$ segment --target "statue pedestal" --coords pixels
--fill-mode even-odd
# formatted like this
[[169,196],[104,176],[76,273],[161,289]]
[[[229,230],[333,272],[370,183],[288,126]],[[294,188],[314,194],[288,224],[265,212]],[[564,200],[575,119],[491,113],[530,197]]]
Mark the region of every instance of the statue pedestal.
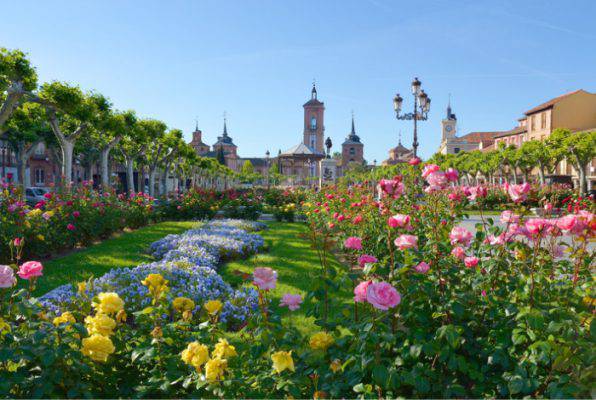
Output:
[[337,160],[329,158],[325,158],[320,161],[320,168],[319,187],[323,187],[325,185],[334,184],[336,180],[337,176]]

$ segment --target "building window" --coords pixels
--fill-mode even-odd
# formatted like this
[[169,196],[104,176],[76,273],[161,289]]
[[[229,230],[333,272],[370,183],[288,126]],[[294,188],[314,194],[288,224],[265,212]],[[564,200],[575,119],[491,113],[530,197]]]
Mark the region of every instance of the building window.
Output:
[[351,155],[355,155],[355,149],[354,147],[350,147],[349,150],[349,154]]
[[536,114],[532,115],[531,120],[531,129],[533,132],[536,128],[536,115],[534,115]]
[[310,176],[315,176],[316,174],[316,165],[313,163],[311,163],[310,166]]
[[460,152],[460,148],[454,148],[454,153],[459,153]]
[[310,147],[313,149],[315,149],[316,145],[316,135],[312,134],[310,136]]
[[542,112],[544,113],[541,113],[541,129],[545,129],[546,127],[546,112]]
[[35,170],[35,184],[39,186],[39,185],[43,185],[45,182],[45,173],[44,169],[38,168],[36,169]]
[[311,127],[310,125],[311,130],[316,130],[317,126],[317,124],[316,117],[312,116],[311,119]]

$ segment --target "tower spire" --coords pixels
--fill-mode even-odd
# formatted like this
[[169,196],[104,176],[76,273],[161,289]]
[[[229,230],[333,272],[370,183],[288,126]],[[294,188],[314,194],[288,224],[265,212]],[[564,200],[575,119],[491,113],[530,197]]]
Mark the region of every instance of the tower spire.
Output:
[[401,129],[398,133],[398,145],[402,145],[401,140]]
[[311,91],[311,99],[317,99],[316,81],[313,77],[313,87]]
[[355,135],[355,131],[354,116],[354,112],[352,109],[351,116],[351,135]]
[[195,117],[195,131],[198,131],[198,117]]
[[226,111],[224,111],[223,116],[224,120],[223,135],[224,136],[228,136],[227,129],[227,115]]
[[451,119],[452,115],[451,103],[450,102],[451,98],[451,94],[450,92],[448,98],[447,115],[447,119]]

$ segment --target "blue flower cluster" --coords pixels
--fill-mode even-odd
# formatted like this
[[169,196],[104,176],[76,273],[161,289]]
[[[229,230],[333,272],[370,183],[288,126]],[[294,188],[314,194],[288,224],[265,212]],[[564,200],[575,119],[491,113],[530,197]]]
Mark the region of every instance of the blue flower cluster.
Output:
[[153,256],[167,260],[177,260],[184,259],[196,264],[214,268],[221,261],[245,256],[255,253],[264,246],[264,240],[260,235],[248,232],[238,226],[247,227],[252,231],[262,229],[264,224],[256,222],[236,220],[211,221],[197,229],[192,229],[181,235],[169,235],[162,239],[153,243],[151,247]]
[[132,268],[115,268],[92,282],[83,294],[77,292],[72,284],[60,286],[40,298],[40,302],[52,314],[76,310],[86,301],[99,293],[109,291],[117,292],[125,302],[125,308],[129,313],[141,310],[149,305],[151,301],[147,288],[140,282],[152,273],[158,273],[168,280],[169,293],[167,298],[186,297],[192,299],[196,305],[194,313],[206,312],[201,308],[207,300],[219,299],[224,305],[219,319],[231,327],[240,326],[257,306],[257,294],[254,289],[246,288],[235,290],[217,274],[216,268],[220,261],[227,258],[245,256],[256,252],[263,247],[264,241],[260,235],[248,233],[237,226],[246,227],[253,231],[263,228],[261,224],[248,221],[230,220],[207,222],[199,229],[192,229],[180,235],[169,235],[151,245],[152,253],[162,260]]

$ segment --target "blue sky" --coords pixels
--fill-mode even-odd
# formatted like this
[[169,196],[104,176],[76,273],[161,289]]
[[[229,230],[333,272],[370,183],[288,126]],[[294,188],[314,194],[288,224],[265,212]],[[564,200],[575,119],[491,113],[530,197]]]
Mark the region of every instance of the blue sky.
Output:
[[[365,159],[382,161],[402,130],[404,145],[412,144],[412,121],[395,121],[391,98],[398,92],[407,94],[412,77],[418,76],[433,102],[429,119],[420,125],[420,153],[426,158],[435,152],[440,142],[440,126],[450,94],[461,132],[511,129],[524,110],[563,93],[580,88],[596,92],[596,0],[547,1],[458,1],[452,0],[396,1],[385,0],[339,1],[240,0],[236,1],[35,1],[25,2],[0,0],[3,17],[0,26],[0,46],[28,51],[42,81],[65,80],[108,95],[118,109],[135,109],[141,116],[161,119],[174,128],[181,128],[189,139],[197,116],[207,144],[213,144],[222,129],[222,114],[227,111],[229,132],[243,156],[263,156],[268,148],[273,154],[297,144],[302,139],[302,104],[309,98],[312,79],[316,79],[319,97],[326,105],[326,134],[332,137],[336,151],[349,131],[351,110],[355,113],[357,132],[365,144]],[[405,96],[405,107],[411,106],[411,96]]]

